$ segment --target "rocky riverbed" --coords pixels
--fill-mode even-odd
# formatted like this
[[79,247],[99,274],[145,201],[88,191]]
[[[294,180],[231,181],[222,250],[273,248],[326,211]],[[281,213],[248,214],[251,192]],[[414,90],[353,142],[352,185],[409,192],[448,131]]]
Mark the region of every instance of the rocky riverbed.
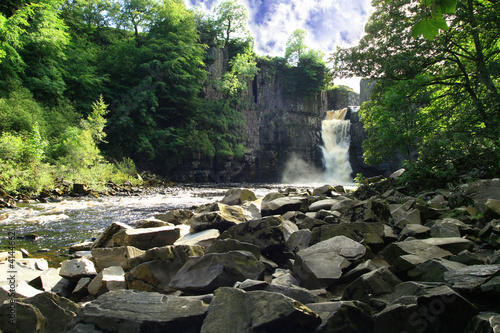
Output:
[[324,186],[305,190],[289,189],[270,193],[262,197],[247,189],[230,189],[221,201],[204,204],[194,209],[174,209],[149,219],[128,223],[114,222],[94,241],[75,245],[70,250],[74,258],[61,263],[60,267],[50,269],[44,259],[24,258],[22,252],[3,253],[1,289],[0,327],[3,332],[201,332],[211,333],[258,332],[496,332],[500,329],[500,179],[478,180],[453,188],[412,195],[409,188],[397,185],[396,173],[387,179],[371,179],[352,193],[341,186]]

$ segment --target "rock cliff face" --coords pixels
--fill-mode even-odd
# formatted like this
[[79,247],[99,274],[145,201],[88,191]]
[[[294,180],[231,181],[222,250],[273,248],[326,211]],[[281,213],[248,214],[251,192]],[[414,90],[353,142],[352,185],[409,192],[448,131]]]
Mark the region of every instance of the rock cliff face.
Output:
[[[358,95],[353,93],[330,91],[310,97],[289,94],[286,89],[284,73],[279,67],[280,65],[268,60],[262,60],[258,62],[259,72],[254,79],[247,82],[247,90],[241,93],[242,102],[240,108],[245,118],[246,126],[246,153],[243,159],[228,159],[224,161],[215,161],[202,156],[193,156],[189,159],[181,162],[171,177],[181,181],[212,182],[279,182],[287,161],[293,155],[314,166],[321,167],[321,122],[328,110],[346,107],[350,103],[358,103]],[[218,80],[228,70],[227,55],[224,50],[213,48],[208,50],[208,54],[213,61],[207,68],[209,79]],[[214,86],[206,85],[203,90],[204,99],[215,100],[222,98],[220,93]]]
[[[298,158],[313,168],[322,169],[321,134],[321,124],[328,110],[337,110],[349,107],[348,118],[351,122],[351,142],[349,154],[354,176],[358,173],[368,176],[378,175],[397,169],[397,165],[385,164],[374,168],[363,163],[362,143],[366,136],[358,115],[359,107],[350,107],[360,105],[360,95],[354,92],[340,89],[321,92],[315,96],[304,97],[299,94],[290,94],[286,88],[286,76],[278,63],[268,60],[260,60],[257,65],[260,71],[252,80],[248,80],[246,90],[241,93],[240,111],[245,117],[246,129],[245,156],[241,159],[229,158],[221,162],[201,155],[194,155],[180,163],[170,178],[182,181],[209,182],[280,182],[288,160]],[[210,48],[207,55],[213,60],[207,68],[210,77],[207,82],[220,80],[229,67],[227,52],[217,48]],[[218,100],[224,97],[214,85],[206,84],[203,89],[203,97],[208,100]],[[362,82],[363,102],[369,98],[369,82]]]

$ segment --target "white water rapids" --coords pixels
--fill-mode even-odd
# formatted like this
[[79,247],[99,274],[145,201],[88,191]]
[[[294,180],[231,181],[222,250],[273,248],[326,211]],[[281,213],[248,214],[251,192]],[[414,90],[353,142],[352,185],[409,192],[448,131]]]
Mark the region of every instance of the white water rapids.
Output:
[[322,131],[323,147],[321,147],[323,155],[324,170],[323,173],[323,180],[328,183],[343,184],[347,184],[352,182],[351,176],[352,168],[349,159],[350,129],[350,121],[344,119],[348,108],[335,111],[328,111],[326,118],[322,122]]
[[351,177],[352,169],[349,159],[350,131],[350,121],[345,119],[348,109],[348,108],[335,111],[328,111],[325,118],[322,122],[322,135],[323,145],[321,148],[322,153],[323,169],[320,169],[305,161],[298,155],[291,156],[286,164],[282,179],[282,183],[297,184],[320,184],[343,185],[354,185]]

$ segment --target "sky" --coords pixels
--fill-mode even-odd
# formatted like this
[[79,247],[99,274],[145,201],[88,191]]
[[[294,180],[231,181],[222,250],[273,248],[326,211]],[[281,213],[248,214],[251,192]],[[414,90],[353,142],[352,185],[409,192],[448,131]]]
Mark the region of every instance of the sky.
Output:
[[[357,45],[364,33],[364,27],[372,11],[371,0],[237,0],[240,4],[245,5],[248,11],[250,32],[255,42],[255,50],[258,55],[284,56],[287,39],[296,29],[302,29],[308,31],[307,45],[314,49],[323,51],[327,55],[333,53],[337,47],[348,47]],[[188,8],[198,8],[207,12],[213,11],[222,0],[184,0]],[[359,78],[345,80],[335,79],[333,83],[347,85],[359,92]]]

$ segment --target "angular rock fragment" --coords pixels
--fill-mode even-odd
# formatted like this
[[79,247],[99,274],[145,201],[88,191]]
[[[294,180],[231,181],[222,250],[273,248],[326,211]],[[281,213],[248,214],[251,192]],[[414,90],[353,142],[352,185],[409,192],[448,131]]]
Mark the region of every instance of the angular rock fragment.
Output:
[[121,266],[112,266],[103,269],[90,283],[87,287],[90,294],[95,296],[109,291],[116,290],[126,289],[125,276],[125,272]]
[[91,251],[93,259],[95,263],[96,271],[99,272],[108,267],[115,266],[120,266],[127,271],[131,269],[130,260],[145,253],[144,251],[132,246],[121,246],[123,247],[103,248],[95,248]]
[[282,215],[290,211],[299,211],[304,212],[308,211],[309,206],[306,198],[296,197],[281,197],[267,202],[263,201],[261,208],[261,212],[262,216]]
[[451,256],[451,253],[436,246],[428,244],[421,240],[409,240],[401,242],[396,242],[388,245],[382,252],[386,261],[393,266],[394,272],[402,272],[410,270],[414,268],[418,265],[430,259],[437,258],[447,258]]
[[61,265],[61,269],[59,273],[62,277],[66,278],[71,281],[77,280],[83,277],[94,277],[97,273],[93,262],[87,259],[82,258],[80,259],[73,259],[64,261]]
[[264,264],[258,261],[250,252],[242,251],[233,251],[223,254],[214,253],[205,255],[199,258],[193,258],[187,261],[185,265],[177,272],[170,282],[169,286],[174,289],[197,294],[209,293],[220,287],[227,286],[233,286],[236,282],[248,279],[259,279],[264,271]]
[[367,245],[375,251],[381,249],[384,245],[384,224],[377,222],[354,222],[335,225],[324,225],[319,228],[314,229],[311,236],[313,244],[337,236],[345,236],[357,242],[362,242]]
[[239,205],[246,201],[253,201],[257,200],[255,193],[247,189],[231,189],[226,192],[224,197],[221,201],[221,203],[228,205]]
[[181,236],[179,228],[168,226],[163,227],[134,229],[126,229],[114,235],[113,240],[114,246],[132,246],[142,250],[147,250],[156,247],[171,245]]
[[401,281],[387,268],[383,267],[363,275],[351,283],[344,289],[343,300],[357,300],[369,304],[372,297],[381,297],[390,294]]
[[493,312],[484,312],[479,314],[472,319],[467,327],[463,333],[498,333],[500,330],[500,314]]
[[457,254],[465,250],[472,250],[474,243],[470,240],[458,237],[447,237],[443,238],[431,238],[422,240],[427,244],[437,246],[443,249],[452,253],[453,254]]
[[91,247],[92,249],[94,248],[107,247],[112,247],[114,246],[113,241],[113,236],[118,233],[125,230],[132,229],[132,227],[123,223],[117,222],[113,222],[93,243]]
[[316,244],[297,253],[293,271],[305,287],[311,289],[327,287],[337,280],[342,276],[344,270],[350,266],[352,262],[362,258],[366,252],[366,248],[362,245],[344,236],[337,236]]
[[151,292],[142,292],[126,290],[105,293],[81,309],[78,314],[68,325],[67,331],[74,332],[76,327],[90,327],[107,332],[193,332],[199,332],[208,307],[203,301],[195,299],[173,296],[169,296]]
[[242,333],[261,332],[312,332],[321,324],[321,320],[318,315],[300,303],[292,299],[281,294],[263,291],[257,291],[247,292],[233,288],[221,288],[215,291],[215,296],[210,305],[206,318],[201,329],[201,333],[231,333],[238,332]]
[[200,213],[196,213],[190,218],[189,223],[192,232],[198,232],[210,229],[217,229],[221,233],[232,227],[248,220],[248,218],[243,209],[239,206],[231,206],[219,203],[209,206],[208,210]]
[[305,305],[321,317],[322,321],[321,325],[317,328],[315,332],[320,333],[364,333],[373,332],[374,326],[374,321],[371,308],[362,302],[354,301],[342,301],[338,302],[330,302],[307,304]]

